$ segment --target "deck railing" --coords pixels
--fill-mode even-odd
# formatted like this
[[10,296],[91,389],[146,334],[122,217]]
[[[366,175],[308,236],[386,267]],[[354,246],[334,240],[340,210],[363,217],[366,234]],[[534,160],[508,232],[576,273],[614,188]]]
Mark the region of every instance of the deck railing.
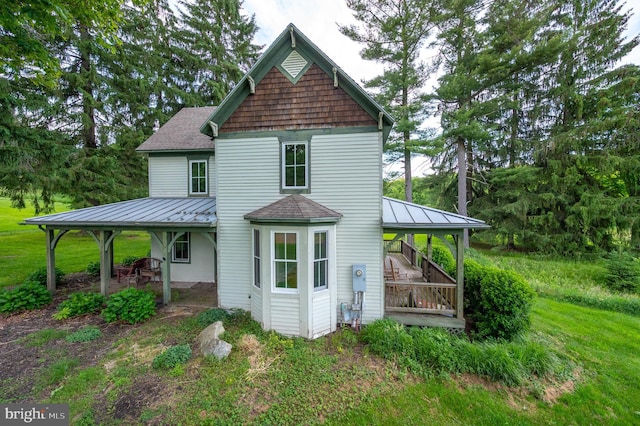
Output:
[[406,282],[399,282],[387,281],[386,286],[386,292],[385,309],[389,312],[395,312],[418,313],[448,315],[455,315],[457,302],[456,297],[456,284],[444,283]]

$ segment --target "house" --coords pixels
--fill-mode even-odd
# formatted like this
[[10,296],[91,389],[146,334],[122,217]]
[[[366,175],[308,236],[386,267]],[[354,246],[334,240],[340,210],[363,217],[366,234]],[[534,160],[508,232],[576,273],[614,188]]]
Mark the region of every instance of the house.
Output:
[[[454,328],[465,327],[462,306],[463,287],[432,263],[429,248],[424,256],[400,240],[401,235],[423,233],[440,237],[453,236],[453,244],[446,240],[460,261],[462,257],[462,230],[487,226],[481,221],[382,196],[382,149],[393,125],[392,117],[293,25],[287,27],[217,108],[184,108],[137,149],[149,158],[149,198],[27,219],[26,224],[39,225],[47,231],[47,262],[50,273],[55,266],[55,245],[68,229],[85,229],[96,237],[101,253],[101,289],[106,295],[113,255],[112,242],[120,231],[132,229],[149,231],[152,239],[152,256],[162,259],[164,302],[169,304],[171,282],[216,282],[220,307],[245,309],[267,329],[294,336],[313,338],[335,331],[340,322],[357,325],[390,315],[408,324],[439,325]],[[396,234],[395,240],[384,242],[383,233]],[[456,275],[461,283],[463,271],[459,260]],[[416,277],[407,275],[407,271],[419,271]],[[55,288],[51,273],[48,286]],[[400,267],[403,260],[411,265]]]

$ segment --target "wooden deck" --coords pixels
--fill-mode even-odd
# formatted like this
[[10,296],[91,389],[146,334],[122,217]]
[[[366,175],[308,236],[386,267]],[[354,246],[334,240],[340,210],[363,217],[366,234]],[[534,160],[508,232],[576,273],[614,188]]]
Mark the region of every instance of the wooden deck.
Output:
[[[458,302],[457,283],[436,265],[425,265],[422,260],[415,259],[416,263],[421,262],[420,267],[412,265],[404,254],[390,251],[385,258],[385,316],[406,325],[441,327],[458,330],[465,328],[465,319],[456,317]],[[427,276],[437,282],[429,282],[425,277]]]

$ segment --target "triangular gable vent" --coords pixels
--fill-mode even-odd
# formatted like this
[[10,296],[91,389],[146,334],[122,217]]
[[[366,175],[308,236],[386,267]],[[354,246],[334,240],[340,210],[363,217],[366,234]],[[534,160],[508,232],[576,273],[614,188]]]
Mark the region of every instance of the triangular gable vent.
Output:
[[286,58],[281,65],[284,70],[294,79],[296,79],[300,73],[306,66],[308,62],[305,58],[301,56],[298,52],[294,50]]

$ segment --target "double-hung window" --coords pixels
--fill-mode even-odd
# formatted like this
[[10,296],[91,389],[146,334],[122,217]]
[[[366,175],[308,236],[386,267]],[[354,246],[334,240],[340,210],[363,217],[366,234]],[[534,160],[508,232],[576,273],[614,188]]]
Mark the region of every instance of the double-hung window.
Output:
[[172,262],[179,263],[190,263],[190,233],[184,233],[178,237],[175,242],[172,249]]
[[314,280],[314,291],[317,291],[327,289],[328,285],[327,279],[328,275],[328,261],[327,238],[327,231],[314,232],[314,258],[313,262]]
[[282,164],[281,177],[282,181],[281,183],[282,189],[309,189],[309,165],[308,142],[287,142],[282,144],[282,149],[281,158]]
[[291,289],[293,290],[298,288],[297,281],[298,264],[297,255],[297,233],[293,232],[273,232],[274,271],[275,277],[274,283],[276,289]]
[[261,266],[260,243],[260,230],[254,228],[253,233],[253,283],[255,287],[260,288],[261,286]]
[[189,177],[190,185],[189,189],[191,195],[206,195],[208,192],[207,184],[208,186],[207,177],[207,160],[189,160]]

